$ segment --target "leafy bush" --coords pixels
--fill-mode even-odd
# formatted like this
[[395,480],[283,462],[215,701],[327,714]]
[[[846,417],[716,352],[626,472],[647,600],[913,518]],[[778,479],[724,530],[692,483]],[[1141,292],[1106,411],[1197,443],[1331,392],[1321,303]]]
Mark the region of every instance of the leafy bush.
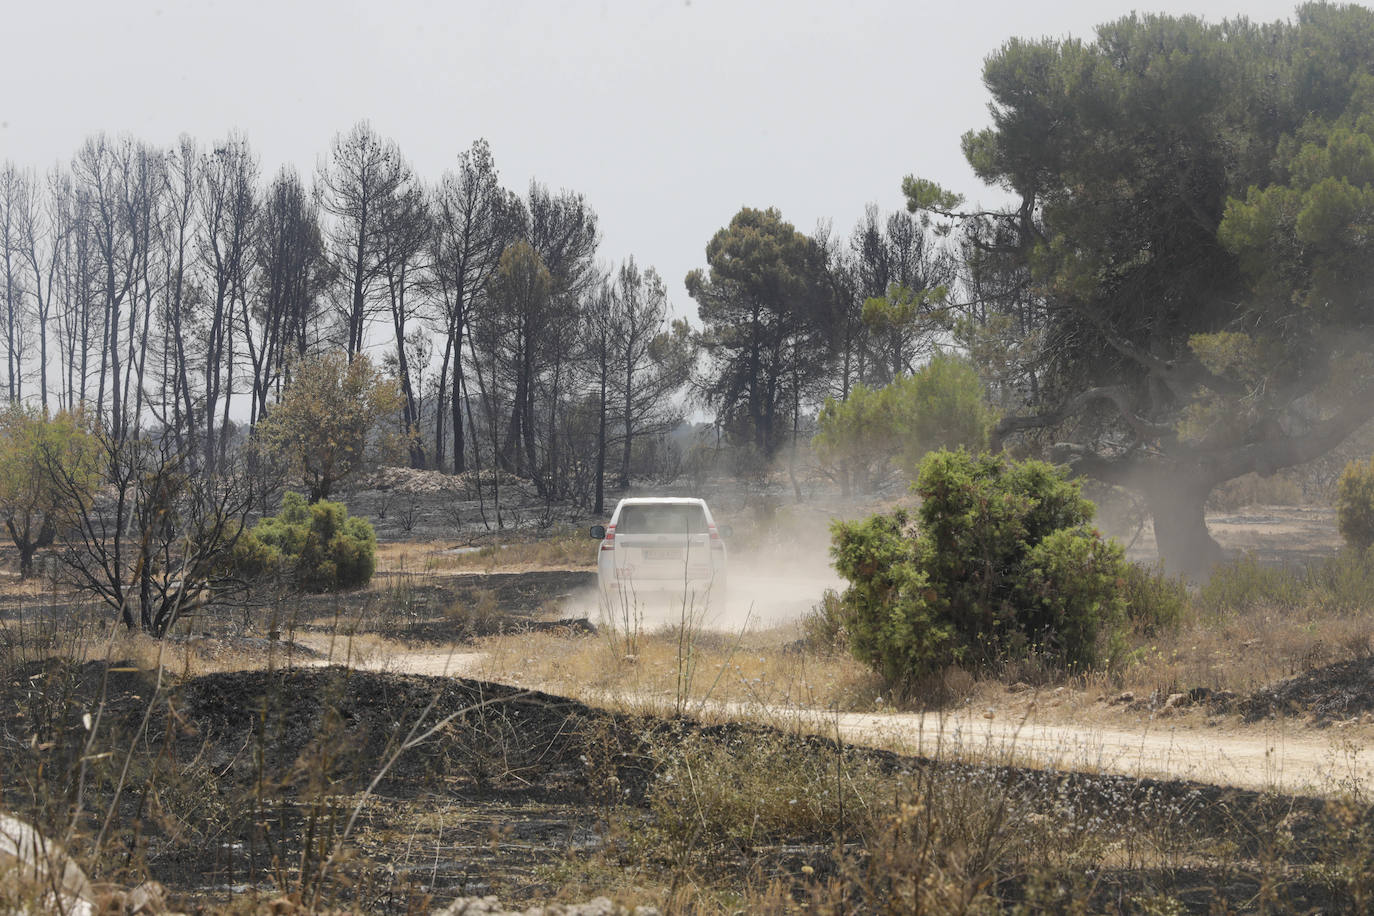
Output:
[[984,449],[997,413],[986,404],[984,387],[974,367],[966,359],[938,353],[925,366],[878,389],[855,385],[846,400],[827,399],[818,416],[813,445],[821,465],[848,491],[851,486],[867,491],[882,480],[894,460],[913,479],[924,455],[936,448]]
[[802,618],[803,643],[809,650],[821,654],[835,654],[847,648],[848,638],[844,626],[842,603],[839,594],[832,589],[827,589],[822,593],[821,601],[813,606]]
[[0,413],[0,517],[19,552],[21,577],[33,576],[35,551],[52,545],[64,528],[70,526],[71,502],[86,502],[101,482],[101,450],[98,437],[88,418],[80,413],[59,412],[50,417],[35,409],[12,404]]
[[1362,552],[1374,545],[1374,456],[1368,462],[1352,461],[1346,466],[1337,483],[1336,505],[1338,528],[1347,545]]
[[1189,605],[1189,593],[1183,577],[1168,577],[1163,570],[1162,563],[1150,568],[1138,563],[1128,563],[1123,567],[1122,586],[1128,620],[1136,631],[1147,636],[1178,627]]
[[1374,550],[1359,551],[1346,548],[1335,555],[1309,562],[1304,579],[1310,594],[1308,604],[1322,613],[1335,615],[1362,614],[1374,605]]
[[1210,616],[1219,617],[1259,610],[1303,612],[1309,615],[1346,615],[1362,613],[1374,604],[1374,552],[1345,549],[1333,556],[1311,560],[1304,567],[1290,568],[1263,565],[1254,555],[1248,554],[1227,565],[1217,567],[1209,580],[1200,590],[1196,599],[1197,609]]
[[922,463],[915,489],[923,500],[916,525],[905,510],[832,526],[835,568],[851,582],[842,597],[844,623],[855,655],[900,688],[953,663],[982,667],[1033,654],[1066,667],[1086,667],[1096,663],[1099,638],[1116,629],[1125,615],[1127,565],[1121,547],[1088,527],[1094,508],[1055,467],[1038,461],[1014,462],[1002,456],[973,457],[964,452],[934,452]]
[[365,355],[348,358],[339,353],[300,361],[293,366],[293,376],[279,401],[256,429],[256,441],[265,454],[284,461],[294,475],[310,492],[312,500],[326,499],[337,484],[367,465],[399,453],[402,443],[393,436],[377,435],[381,422],[400,408],[403,399],[396,382],[374,367]]
[[235,552],[236,567],[244,574],[253,577],[280,577],[307,592],[324,592],[360,586],[369,582],[375,570],[376,535],[373,528],[365,519],[349,516],[343,503],[324,501],[308,504],[301,494],[289,492],[284,495],[282,510],[277,516],[262,519],[240,539]]
[[1262,565],[1253,554],[1246,554],[1232,563],[1217,566],[1197,594],[1196,605],[1201,612],[1208,616],[1219,617],[1260,608],[1287,610],[1301,607],[1306,599],[1306,591],[1301,574],[1287,569]]

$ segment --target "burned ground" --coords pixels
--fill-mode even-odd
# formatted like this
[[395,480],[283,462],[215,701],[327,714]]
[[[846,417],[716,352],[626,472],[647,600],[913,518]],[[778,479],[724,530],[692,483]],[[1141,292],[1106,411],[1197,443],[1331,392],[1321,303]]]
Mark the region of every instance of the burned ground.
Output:
[[[676,752],[712,748],[743,759],[760,747],[779,747],[797,766],[874,774],[912,804],[953,791],[995,799],[1009,811],[1036,811],[1065,830],[1095,831],[1108,843],[1169,833],[1169,868],[1158,865],[1159,848],[1126,867],[1046,867],[1010,850],[988,867],[1002,901],[1045,900],[1049,885],[1088,894],[1101,904],[1157,893],[1172,895],[1200,913],[1216,905],[1245,911],[1263,894],[1301,906],[1345,907],[1344,890],[1312,872],[1370,844],[1370,813],[1314,798],[1272,795],[1186,782],[951,763],[854,748],[758,725],[720,724],[610,714],[567,699],[478,681],[319,668],[214,674],[158,684],[154,675],[127,665],[36,663],[9,668],[0,687],[0,725],[6,805],[61,836],[77,809],[74,843],[105,877],[132,882],[146,872],[166,883],[187,906],[225,902],[231,890],[309,888],[337,842],[346,850],[319,887],[327,896],[379,911],[400,911],[462,894],[498,893],[512,902],[553,896],[568,869],[637,867],[666,873],[679,864],[655,799]],[[702,831],[692,841],[701,857],[694,868],[701,879],[742,880],[752,875],[787,876],[801,894],[805,875],[854,878],[851,904],[865,909],[880,886],[856,876],[879,863],[882,839],[875,820],[857,811],[826,829],[763,829],[744,839]],[[90,846],[108,810],[114,813],[100,856]],[[342,842],[345,824],[371,784],[355,830]],[[436,726],[434,734],[397,754],[404,741]]]
[[[946,762],[838,745],[824,738],[764,726],[618,714],[553,695],[478,681],[319,667],[306,637],[371,633],[395,642],[449,647],[490,634],[549,628],[570,635],[589,631],[567,601],[595,580],[590,571],[550,569],[516,572],[383,574],[368,591],[314,597],[254,595],[251,602],[200,619],[172,639],[256,656],[257,669],[158,679],[141,663],[25,662],[0,670],[0,789],[8,809],[64,839],[99,878],[130,884],[149,874],[171,887],[174,903],[190,909],[235,906],[245,890],[265,897],[282,892],[371,912],[419,912],[461,895],[497,894],[513,905],[549,899],[568,887],[662,904],[685,885],[715,889],[718,911],[755,905],[770,892],[796,902],[824,891],[839,911],[875,911],[941,875],[955,873],[1005,907],[1054,912],[1362,911],[1370,897],[1374,826],[1360,787],[1340,800],[1249,791],[1190,782],[1032,769],[1005,762]],[[1224,703],[1254,719],[1272,712],[1329,723],[1374,708],[1374,661],[1358,660],[1317,670]],[[771,778],[748,770],[779,761],[778,781],[806,771],[831,782],[796,782],[807,793],[845,798],[837,817],[802,818],[748,808],[709,810],[710,791],[746,796]],[[100,620],[100,611],[63,606],[17,599],[0,612],[0,644],[21,625]],[[698,780],[687,797],[672,780],[680,769]],[[1213,690],[1188,700],[1215,709]]]
[[[365,854],[368,864],[348,879],[368,887],[368,904],[389,907],[377,894],[415,900],[427,893],[404,887],[411,883],[455,894],[497,886],[520,897],[553,892],[533,875],[534,866],[549,863],[572,842],[584,842],[596,818],[585,753],[590,734],[605,735],[632,748],[632,726],[571,701],[480,682],[356,672],[337,667],[211,674],[158,688],[152,675],[121,665],[43,663],[8,672],[4,701],[4,773],[36,776],[6,780],[6,804],[60,833],[73,801],[73,786],[58,775],[87,780],[84,832],[95,833],[118,780],[117,764],[131,747],[134,774],[116,807],[119,844],[126,856],[104,857],[105,868],[136,868],[137,860],[174,889],[272,883],[288,867],[297,875],[313,855],[310,844],[333,843],[363,790],[380,774],[350,847]],[[100,708],[98,753],[112,753],[84,771],[86,717]],[[384,891],[366,879],[420,868],[406,850],[426,853],[423,881],[388,880]],[[616,762],[625,785],[644,785],[632,762]],[[438,731],[415,747],[397,754],[401,742],[438,725]]]
[[1365,656],[1324,666],[1299,674],[1254,692],[1239,703],[1239,708],[1248,722],[1272,716],[1283,716],[1309,719],[1315,725],[1324,726],[1374,712],[1374,656]]
[[591,632],[594,625],[583,616],[568,613],[564,606],[573,595],[593,589],[596,573],[576,570],[537,570],[522,572],[462,573],[439,576],[401,575],[384,578],[367,591],[310,596],[292,595],[267,611],[276,615],[281,630],[336,632],[342,625],[352,632],[370,633],[404,642],[447,645],[491,635],[551,629],[572,632]]

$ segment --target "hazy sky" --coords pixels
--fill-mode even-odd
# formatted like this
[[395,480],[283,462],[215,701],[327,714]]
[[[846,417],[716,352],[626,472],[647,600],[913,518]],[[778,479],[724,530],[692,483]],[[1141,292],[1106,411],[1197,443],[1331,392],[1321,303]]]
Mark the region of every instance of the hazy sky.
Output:
[[264,177],[290,161],[308,178],[335,135],[363,118],[397,142],[420,176],[433,182],[476,137],[489,139],[504,185],[523,191],[531,178],[584,193],[600,217],[607,263],[632,255],[663,273],[678,312],[696,311],[681,285],[687,270],[704,264],[704,245],[741,206],[773,206],[805,233],[827,218],[846,236],[870,201],[887,211],[901,207],[900,179],[912,171],[975,198],[997,199],[979,185],[959,155],[958,136],[987,122],[981,61],[1009,37],[1091,36],[1093,26],[1131,11],[1193,13],[1214,21],[1242,14],[1260,22],[1290,17],[1294,4],[1269,0],[1135,3],[1126,0],[1040,4],[1001,0],[931,3],[710,0],[587,0],[583,2],[306,2],[247,0],[50,0],[46,3],[10,1],[3,17],[4,50],[0,57],[0,158],[41,169],[69,160],[84,136],[104,129],[168,146],[184,131],[206,145],[233,128],[244,132],[262,159]]

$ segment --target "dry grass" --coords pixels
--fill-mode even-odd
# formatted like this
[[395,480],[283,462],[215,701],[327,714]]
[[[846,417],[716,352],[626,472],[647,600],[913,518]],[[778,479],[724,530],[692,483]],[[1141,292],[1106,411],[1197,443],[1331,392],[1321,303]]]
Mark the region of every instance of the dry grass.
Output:
[[477,571],[523,571],[533,569],[595,569],[597,556],[594,543],[583,530],[565,530],[541,539],[487,544],[472,552],[457,554],[446,553],[431,559],[429,568],[438,571],[448,570]]
[[1274,681],[1339,661],[1368,655],[1371,650],[1370,619],[1366,616],[1316,617],[1269,608],[1255,608],[1219,621],[1193,621],[1140,647],[1137,663],[1126,670],[1118,681],[1122,689],[1168,693],[1199,686],[1245,694]]
[[379,544],[377,550],[377,575],[408,573],[480,572],[579,569],[594,569],[596,564],[595,545],[582,529],[568,529],[537,539],[513,540],[475,545],[456,544],[451,540],[400,541]]
[[20,578],[17,573],[0,573],[0,594],[12,597],[40,597],[49,594],[53,591],[52,581],[41,576],[37,576],[26,579]]
[[[1077,677],[1045,677],[1045,672],[1011,666],[999,676],[975,676],[958,668],[945,671],[924,697],[940,691],[947,706],[985,708],[999,717],[1031,715],[1040,723],[1109,726],[1134,723],[1141,718],[1155,716],[1168,696],[1201,687],[1245,696],[1276,681],[1334,663],[1369,655],[1374,650],[1369,616],[1313,616],[1270,608],[1255,608],[1220,620],[1193,618],[1175,630],[1136,640],[1131,665],[1114,672],[1097,671]],[[1215,712],[1201,706],[1167,711],[1166,715],[1178,717],[1179,724],[1220,724]],[[1146,712],[1112,700],[1128,692],[1149,707]],[[1374,723],[1362,726],[1374,737]]]
[[536,633],[490,637],[473,646],[486,656],[477,673],[492,680],[509,681],[600,704],[641,711],[673,709],[681,699],[695,709],[707,704],[762,711],[793,707],[812,709],[871,710],[883,691],[877,677],[848,655],[819,655],[788,647],[797,640],[797,628],[790,626],[735,634],[705,632],[693,635],[688,647],[693,672],[684,697],[680,693],[680,679],[688,659],[683,657],[684,644],[676,630],[665,628],[640,635],[635,654],[626,654],[623,643],[604,636],[593,638]]
[[[76,638],[47,644],[17,655],[28,655],[34,659],[65,659],[77,662],[112,661],[145,671],[156,671],[159,667],[180,677],[193,677],[211,673],[254,670],[328,663],[288,643],[271,643],[266,649],[260,644],[217,638],[189,638],[160,640],[143,633],[117,628],[105,635],[87,639]],[[355,647],[351,657],[356,665],[376,657],[377,650],[369,646],[370,637],[361,636],[353,640]],[[345,641],[340,637],[335,663],[345,663]],[[325,636],[321,650],[326,651],[330,639]]]
[[[463,648],[464,673],[531,686],[591,702],[648,711],[727,706],[740,716],[752,709],[771,721],[777,709],[868,711],[890,707],[890,698],[878,678],[847,654],[812,652],[801,623],[739,633],[691,632],[684,641],[679,629],[667,628],[643,634],[629,651],[621,640],[534,633],[488,637]],[[950,706],[976,705],[994,709],[998,715],[1022,715],[1033,703],[1038,721],[1102,724],[1139,714],[1102,702],[1123,692],[1161,699],[1199,686],[1243,695],[1285,677],[1373,652],[1369,614],[1350,596],[1332,606],[1329,589],[1315,606],[1299,588],[1278,604],[1260,599],[1224,614],[1194,610],[1174,629],[1134,640],[1132,663],[1123,669],[1068,678],[1015,665],[995,676],[977,676],[952,668],[921,692],[917,706],[938,697]],[[382,552],[390,571],[381,571],[368,591],[372,600],[327,635],[284,632],[271,642],[266,622],[257,640],[179,638],[165,643],[115,628],[109,637],[84,640],[79,647],[49,640],[45,653],[84,660],[107,657],[191,675],[290,664],[346,663],[377,670],[396,666],[387,660],[417,653],[414,646],[369,633],[360,615],[393,616],[401,582],[432,579],[423,559],[434,554],[434,542],[386,545]],[[454,559],[473,566],[499,556],[502,566],[539,565],[538,557],[559,559],[586,549],[587,541],[568,532],[562,538]],[[5,592],[41,594],[42,582],[5,582]],[[481,600],[446,610],[448,614],[492,612]],[[292,637],[323,655],[322,662],[290,649]],[[1021,681],[1037,689],[1011,691]],[[424,650],[437,659],[445,650]]]
[[[1166,697],[1198,687],[1244,695],[1286,677],[1372,652],[1368,612],[1349,610],[1359,602],[1344,600],[1345,612],[1332,612],[1329,591],[1301,608],[1255,604],[1221,614],[1201,613],[1195,606],[1175,628],[1134,639],[1129,666],[1069,678],[1025,664],[1011,665],[996,675],[975,676],[959,669],[948,670],[918,692],[914,707],[938,701],[948,708],[986,708],[1000,719],[1034,716],[1036,723],[1117,726],[1156,716]],[[535,634],[493,637],[473,647],[485,655],[475,673],[630,711],[675,712],[685,705],[689,711],[779,723],[779,709],[862,711],[890,708],[890,699],[878,678],[845,653],[823,654],[806,650],[801,624],[736,634],[698,633],[688,641],[693,669],[685,699],[680,685],[684,662],[679,631],[670,628],[643,634],[630,652],[622,640]],[[1214,711],[1199,707],[1164,712],[1184,728],[1223,724]],[[1148,710],[1110,702],[1125,691],[1146,702]],[[1352,724],[1352,734],[1374,729]]]
[[1207,500],[1207,509],[1222,512],[1232,512],[1249,506],[1299,506],[1304,504],[1302,485],[1295,475],[1280,473],[1266,477],[1251,472],[1217,486]]
[[391,541],[378,543],[376,553],[376,576],[400,573],[411,573],[428,569],[440,562],[444,552],[454,546],[451,540],[425,540],[423,541]]

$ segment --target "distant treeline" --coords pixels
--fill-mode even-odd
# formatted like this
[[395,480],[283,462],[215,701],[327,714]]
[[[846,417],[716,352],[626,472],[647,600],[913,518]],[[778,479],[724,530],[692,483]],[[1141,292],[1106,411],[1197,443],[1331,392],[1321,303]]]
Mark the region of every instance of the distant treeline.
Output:
[[[955,329],[955,312],[985,318],[986,302],[1019,295],[1016,270],[992,277],[905,212],[884,217],[872,206],[849,238],[798,232],[773,210],[743,210],[709,242],[706,268],[686,280],[699,305],[700,326],[670,321],[664,282],[630,257],[613,266],[600,258],[597,215],[582,195],[532,182],[523,196],[502,187],[490,148],[479,139],[434,183],[416,176],[396,146],[363,122],[338,138],[310,184],[289,167],[266,179],[247,140],[235,134],[206,148],[190,137],[165,150],[129,137],[92,136],[67,166],[42,176],[7,162],[0,172],[0,391],[11,401],[88,412],[117,440],[157,431],[214,470],[272,409],[299,360],[326,353],[380,354],[402,394],[399,416],[413,466],[455,472],[495,467],[529,478],[548,496],[600,504],[605,482],[626,484],[633,473],[673,473],[683,457],[665,438],[694,403],[716,418],[717,437],[751,461],[765,462],[810,433],[816,409],[826,396],[844,397],[854,384],[881,385],[923,360],[933,338]],[[961,264],[980,304],[955,307],[951,294]],[[964,230],[962,246],[969,247],[991,224]]]

